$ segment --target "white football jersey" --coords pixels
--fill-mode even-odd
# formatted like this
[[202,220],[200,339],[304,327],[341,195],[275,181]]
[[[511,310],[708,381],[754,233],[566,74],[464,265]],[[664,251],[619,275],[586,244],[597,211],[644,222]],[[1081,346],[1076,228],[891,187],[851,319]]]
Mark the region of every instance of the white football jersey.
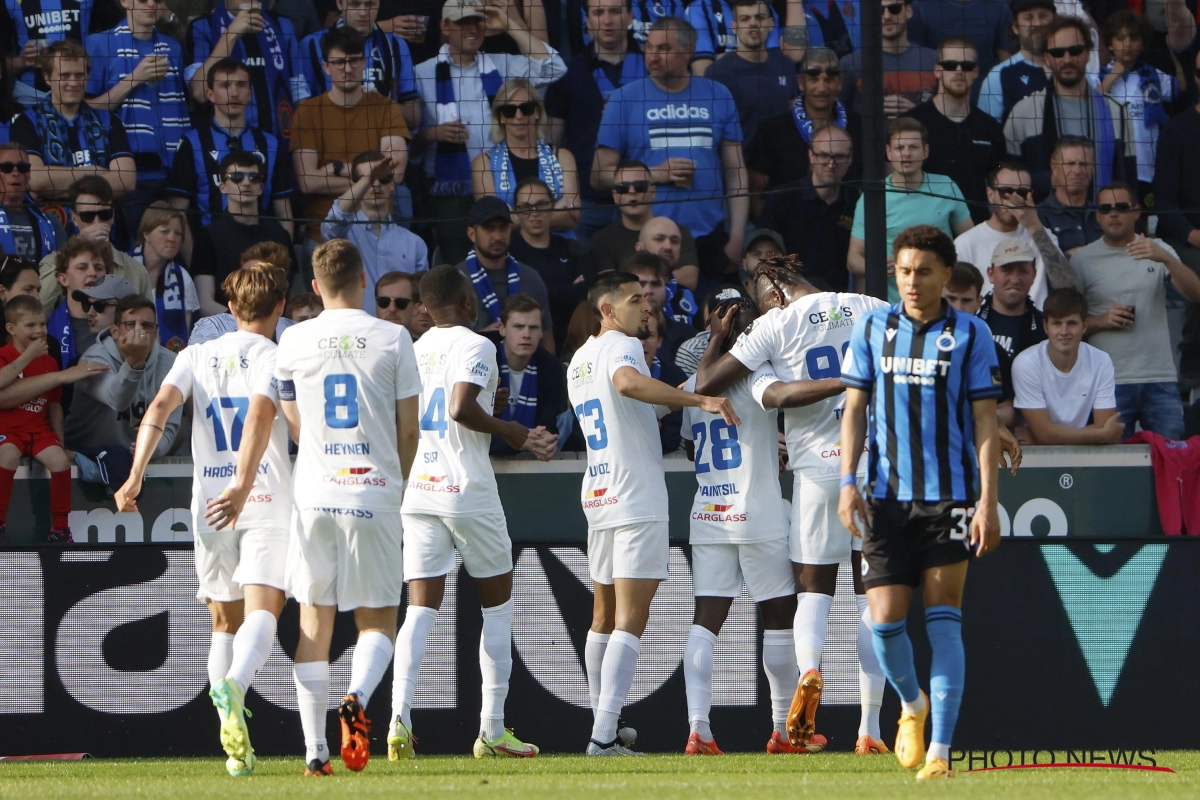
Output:
[[[822,292],[802,297],[782,309],[774,309],[756,320],[738,339],[731,351],[732,355],[751,371],[769,362],[780,379],[786,382],[841,377],[841,358],[849,345],[854,322],[871,309],[887,305],[882,301],[861,294]],[[840,428],[845,399],[844,392],[814,404],[783,411],[790,469],[805,469],[814,478],[837,478],[840,474]]]
[[[777,411],[764,409],[760,402],[765,387],[780,380],[767,365],[733,385],[725,393],[742,423],[736,426],[727,424],[722,417],[691,406],[683,409],[681,432],[683,438],[694,442],[694,465],[698,486],[690,517],[690,540],[692,544],[739,544],[787,538],[790,522],[783,503],[779,479]],[[696,377],[692,376],[684,386],[689,391],[695,391]]]
[[620,395],[612,383],[613,374],[622,367],[632,367],[645,376],[650,377],[640,341],[616,331],[609,331],[597,337],[592,337],[574,354],[568,370],[568,395],[587,443],[588,469],[582,484],[582,505],[591,529],[605,529],[639,522],[668,520],[668,506],[660,438],[654,406]]
[[422,387],[420,406],[420,443],[403,505],[403,512],[455,517],[502,510],[495,477],[489,456],[491,435],[470,430],[449,418],[448,410],[455,383],[470,383],[482,387],[476,402],[491,416],[498,382],[496,345],[462,325],[445,328],[433,327],[414,345]]
[[279,379],[281,399],[295,399],[301,418],[299,452],[295,466],[294,494],[296,506],[301,509],[340,508],[368,508],[378,512],[399,512],[404,483],[397,445],[396,402],[421,393],[411,336],[404,327],[372,317],[359,309],[326,309],[320,316],[288,328],[281,337],[277,353],[275,375]]
[[286,423],[278,407],[279,402],[274,375],[277,346],[266,337],[245,331],[236,331],[214,340],[187,347],[179,353],[164,382],[177,388],[185,398],[193,397],[193,417],[191,440],[193,471],[192,511],[194,531],[209,531],[213,528],[203,519],[207,503],[228,486],[235,475],[238,452],[251,397],[261,394],[275,402],[277,411],[268,446],[259,465],[254,487],[238,520],[237,529],[269,527],[289,531],[292,507],[291,464],[288,454],[288,433]]

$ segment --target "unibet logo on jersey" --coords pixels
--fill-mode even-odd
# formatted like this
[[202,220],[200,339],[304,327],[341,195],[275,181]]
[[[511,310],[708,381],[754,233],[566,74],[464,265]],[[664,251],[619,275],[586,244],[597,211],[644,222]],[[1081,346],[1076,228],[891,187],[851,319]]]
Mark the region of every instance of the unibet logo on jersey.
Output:
[[710,111],[707,107],[690,105],[686,103],[681,103],[657,108],[652,108],[646,111],[646,119],[651,122],[668,121],[683,121],[696,119],[708,121],[711,117]]
[[343,335],[319,339],[316,346],[321,352],[321,357],[331,359],[365,359],[366,338],[361,336]]

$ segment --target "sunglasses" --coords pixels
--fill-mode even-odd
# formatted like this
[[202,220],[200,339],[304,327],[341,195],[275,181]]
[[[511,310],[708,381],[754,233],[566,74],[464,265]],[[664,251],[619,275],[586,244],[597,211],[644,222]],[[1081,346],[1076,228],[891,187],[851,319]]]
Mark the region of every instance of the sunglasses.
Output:
[[942,60],[937,62],[938,66],[947,71],[954,72],[961,68],[963,72],[971,72],[976,70],[978,66],[978,62],[969,60],[957,61],[959,60]]
[[613,189],[615,193],[620,194],[645,193],[650,190],[652,183],[648,180],[640,180],[636,181],[615,183]]
[[0,171],[4,174],[8,174],[12,173],[14,169],[19,173],[23,175],[28,175],[31,170],[31,163],[27,162],[0,162]]
[[891,3],[882,6],[883,10],[894,16],[898,16],[902,14],[908,3]]
[[411,298],[396,298],[385,296],[376,296],[376,302],[378,307],[384,309],[388,309],[394,301],[397,310],[406,310],[413,301]]
[[115,300],[91,300],[87,298],[80,300],[81,308],[85,314],[90,312],[94,308],[97,313],[103,313],[104,309],[110,307],[115,307],[119,301]]
[[227,174],[225,179],[236,184],[248,180],[252,183],[261,183],[264,177],[259,173],[253,173],[236,171]]
[[1022,187],[1017,187],[1003,186],[1001,187],[997,187],[996,190],[1000,196],[1006,198],[1014,194],[1015,194],[1023,199],[1028,199],[1031,193],[1030,189]]
[[528,101],[518,104],[507,103],[499,105],[497,109],[502,116],[506,118],[511,119],[515,117],[518,110],[526,117],[531,117],[539,110],[539,104],[535,101]]
[[94,211],[75,211],[75,216],[82,222],[86,224],[92,224],[98,217],[101,222],[108,222],[112,220],[114,215],[112,207]]
[[553,204],[548,201],[532,204],[524,204],[517,206],[514,210],[518,215],[527,216],[535,214],[545,214],[553,211]]
[[1068,54],[1073,57],[1077,57],[1087,51],[1086,45],[1074,45],[1067,47],[1048,48],[1045,52],[1058,60]]
[[1133,205],[1128,202],[1119,202],[1114,204],[1099,204],[1098,209],[1099,213],[1103,215],[1109,214],[1113,212],[1126,213],[1133,210]]
[[830,79],[833,79],[841,76],[842,72],[839,66],[829,66],[824,68],[813,66],[805,69],[804,72],[807,77],[814,79],[824,75]]

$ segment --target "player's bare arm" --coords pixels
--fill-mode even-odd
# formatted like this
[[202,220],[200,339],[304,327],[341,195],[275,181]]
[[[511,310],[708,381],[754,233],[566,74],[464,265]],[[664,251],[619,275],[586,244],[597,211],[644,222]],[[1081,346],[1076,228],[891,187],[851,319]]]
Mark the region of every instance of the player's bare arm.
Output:
[[737,425],[742,422],[733,409],[729,399],[724,397],[711,397],[681,390],[642,374],[632,367],[620,367],[613,375],[613,385],[622,396],[653,405],[661,405],[676,409],[683,407],[697,407],[708,413],[721,415],[727,424]]
[[993,398],[972,401],[972,408],[975,430],[975,442],[980,473],[980,494],[970,528],[969,542],[976,547],[976,555],[983,555],[998,547],[1000,536],[1000,526],[998,512],[998,474],[1000,443],[995,412],[996,402]]
[[276,413],[275,401],[264,395],[258,394],[251,397],[248,412],[243,428],[235,475],[226,489],[208,502],[205,514],[205,520],[217,530],[234,526],[254,486],[259,464],[268,446]]
[[396,401],[396,410],[397,446],[403,475],[407,479],[410,474],[419,446],[419,411],[420,395],[414,396]]
[[289,435],[294,442],[299,443],[301,431],[301,420],[299,408],[294,400],[291,401],[283,400],[280,405],[289,429]]
[[[870,399],[870,392],[847,386],[846,391],[846,402],[842,418],[841,431],[841,476],[857,474],[859,459],[863,450],[867,431],[867,409]],[[855,536],[862,537],[856,519],[856,514],[859,519],[866,519],[866,503],[855,485],[841,487],[838,509],[839,518],[844,526]]]
[[165,384],[159,391],[140,422],[133,457],[133,463],[127,480],[114,495],[114,500],[119,511],[137,511],[136,499],[141,490],[146,468],[163,435],[165,426],[170,415],[183,403],[184,397],[177,387]]
[[1023,458],[1023,453],[1020,443],[1006,425],[998,424],[999,447],[1001,451],[1001,459],[999,463],[1000,468],[1006,468],[1005,457],[1007,455],[1007,464],[1014,478]]
[[845,388],[838,376],[816,380],[805,380],[773,383],[763,393],[763,403],[768,408],[796,408],[811,405],[841,393]]
[[499,435],[514,449],[532,452],[539,460],[548,461],[556,453],[557,435],[548,434],[545,428],[540,426],[531,431],[519,423],[494,417],[479,405],[478,400],[482,387],[474,383],[461,382],[454,384],[448,411],[450,418],[470,430],[490,435]]

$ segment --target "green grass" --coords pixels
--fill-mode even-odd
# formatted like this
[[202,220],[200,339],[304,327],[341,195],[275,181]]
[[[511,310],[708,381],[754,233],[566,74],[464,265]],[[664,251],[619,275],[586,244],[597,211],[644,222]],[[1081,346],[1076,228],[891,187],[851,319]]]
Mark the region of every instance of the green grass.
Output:
[[1200,752],[1158,751],[1157,764],[1177,770],[1175,774],[1109,769],[1026,770],[967,774],[939,784],[920,784],[890,756],[858,757],[847,754],[803,756],[731,755],[719,758],[691,758],[673,755],[650,756],[644,759],[585,759],[579,756],[544,756],[531,761],[477,761],[468,757],[427,757],[396,764],[377,757],[362,774],[349,773],[336,757],[334,778],[304,781],[300,758],[260,760],[253,777],[229,779],[219,759],[101,760],[0,764],[0,798],[137,797],[189,800],[212,797],[232,800],[327,796],[385,797],[455,793],[457,798],[587,797],[716,800],[731,798],[786,800],[801,796],[838,800],[857,797],[875,799],[912,796],[1085,798],[1110,797],[1194,798],[1200,795]]

